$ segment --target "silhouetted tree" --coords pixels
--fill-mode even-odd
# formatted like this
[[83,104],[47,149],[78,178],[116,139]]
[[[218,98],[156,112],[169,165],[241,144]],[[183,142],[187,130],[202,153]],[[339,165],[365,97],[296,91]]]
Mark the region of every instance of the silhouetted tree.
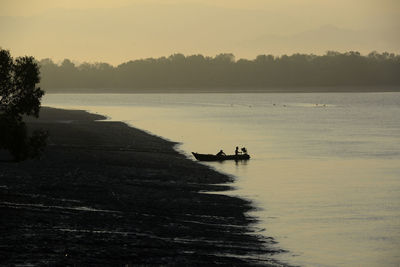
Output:
[[39,71],[39,66],[33,57],[19,57],[14,60],[10,55],[9,51],[0,49],[0,148],[6,149],[10,151],[16,161],[20,161],[29,157],[34,157],[39,155],[45,144],[47,133],[42,131],[35,131],[31,137],[28,136],[26,126],[23,120],[23,115],[38,117],[40,108],[40,102],[44,92],[38,87],[35,86],[40,82]]

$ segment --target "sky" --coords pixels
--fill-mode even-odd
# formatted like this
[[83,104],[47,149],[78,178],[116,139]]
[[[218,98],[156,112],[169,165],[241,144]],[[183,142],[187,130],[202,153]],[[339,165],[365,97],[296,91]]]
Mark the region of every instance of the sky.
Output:
[[0,47],[11,51],[13,56],[31,55],[39,59],[50,58],[57,62],[67,58],[77,62],[107,62],[115,65],[131,60],[152,57],[168,56],[173,53],[200,54],[211,56],[221,53],[233,53],[238,58],[254,58],[260,54],[270,54],[277,55],[299,53],[323,54],[327,51],[333,50],[342,52],[354,50],[366,54],[372,51],[400,53],[400,1],[396,0],[231,0],[100,0],[93,1],[75,0],[0,0]]

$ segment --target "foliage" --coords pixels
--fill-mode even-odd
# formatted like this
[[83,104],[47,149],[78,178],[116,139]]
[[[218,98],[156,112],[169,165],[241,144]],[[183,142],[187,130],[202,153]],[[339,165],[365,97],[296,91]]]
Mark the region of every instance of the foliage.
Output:
[[45,145],[47,133],[42,131],[35,131],[29,138],[26,125],[23,121],[23,115],[39,117],[40,104],[41,98],[45,92],[35,85],[40,81],[39,65],[33,57],[19,57],[14,60],[10,55],[9,51],[0,49],[0,147],[10,151],[16,161],[20,161],[29,157],[34,157],[39,156]]
[[185,56],[181,54],[175,54],[168,57],[152,58],[130,61],[114,67],[106,63],[101,63],[76,65],[66,58],[59,66],[49,59],[40,61],[44,78],[41,85],[49,91],[76,88],[160,88],[239,87],[245,88],[264,87],[322,86],[384,86],[400,85],[400,55],[373,52],[368,55],[364,56],[357,52],[350,52],[342,53],[330,51],[324,55],[298,54],[278,56],[266,55],[259,55],[255,60],[237,59],[231,54],[221,54],[214,57],[206,57],[202,55]]

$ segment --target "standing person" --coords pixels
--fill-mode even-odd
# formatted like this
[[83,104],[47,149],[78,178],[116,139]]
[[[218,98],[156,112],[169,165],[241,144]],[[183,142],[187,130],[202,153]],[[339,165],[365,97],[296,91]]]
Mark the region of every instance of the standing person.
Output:
[[239,154],[239,150],[238,145],[235,150],[235,155],[238,155]]

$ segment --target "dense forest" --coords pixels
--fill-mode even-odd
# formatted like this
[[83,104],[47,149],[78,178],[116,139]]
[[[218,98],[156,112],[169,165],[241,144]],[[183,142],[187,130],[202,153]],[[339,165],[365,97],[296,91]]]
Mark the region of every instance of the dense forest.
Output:
[[91,90],[122,91],[148,90],[156,88],[161,89],[174,89],[195,90],[201,88],[239,88],[243,89],[256,88],[329,87],[364,86],[400,86],[400,55],[373,52],[364,56],[357,52],[350,52],[342,53],[330,51],[324,55],[298,54],[278,56],[266,55],[260,55],[254,60],[241,59],[235,60],[234,54],[220,54],[214,57],[207,57],[200,55],[185,56],[181,54],[175,54],[168,57],[142,59],[131,61],[115,66],[105,63],[84,63],[76,66],[71,60],[65,59],[61,64],[56,64],[50,59],[44,59],[40,61],[42,78],[41,86],[48,92],[79,91]]

